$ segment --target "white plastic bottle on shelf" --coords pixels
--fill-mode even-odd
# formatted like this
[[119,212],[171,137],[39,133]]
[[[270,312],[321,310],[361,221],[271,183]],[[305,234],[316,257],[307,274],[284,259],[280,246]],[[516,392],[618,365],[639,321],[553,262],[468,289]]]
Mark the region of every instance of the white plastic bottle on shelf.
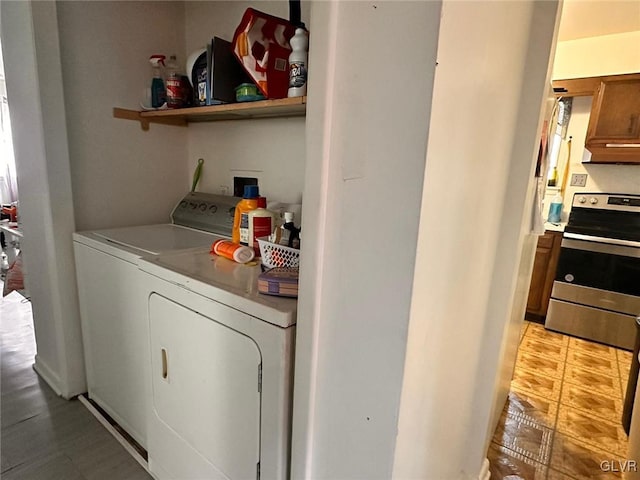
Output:
[[177,61],[176,55],[171,55],[166,66],[166,96],[167,106],[170,108],[179,108],[183,107],[183,95],[181,83],[181,75]]
[[308,38],[308,32],[303,28],[297,28],[293,37],[291,38],[290,43],[292,50],[289,59],[289,82],[288,97],[296,97],[306,95],[307,85],[307,76],[308,70],[307,66]]

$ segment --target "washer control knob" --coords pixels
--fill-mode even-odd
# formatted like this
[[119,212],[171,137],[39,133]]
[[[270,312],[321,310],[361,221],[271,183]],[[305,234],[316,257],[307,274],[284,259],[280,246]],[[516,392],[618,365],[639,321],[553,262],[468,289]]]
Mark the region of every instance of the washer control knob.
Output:
[[207,205],[205,203],[201,203],[199,206],[199,209],[203,212],[205,212],[207,209]]
[[582,204],[586,203],[587,200],[585,196],[581,196],[580,198],[579,196],[578,202]]
[[208,208],[209,214],[213,214],[217,212],[217,206],[215,205],[210,205]]
[[598,203],[598,199],[595,197],[591,197],[590,199],[590,203],[593,205],[597,204]]
[[197,204],[193,202],[189,202],[191,203],[189,205],[192,210],[195,210],[197,208]]

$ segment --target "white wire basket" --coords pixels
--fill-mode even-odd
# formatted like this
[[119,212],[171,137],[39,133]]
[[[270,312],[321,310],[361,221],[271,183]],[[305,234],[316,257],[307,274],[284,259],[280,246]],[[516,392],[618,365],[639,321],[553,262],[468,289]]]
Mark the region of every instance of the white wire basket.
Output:
[[257,238],[260,250],[262,262],[265,266],[270,268],[281,267],[299,267],[300,250],[286,246],[272,243],[268,241],[268,237]]

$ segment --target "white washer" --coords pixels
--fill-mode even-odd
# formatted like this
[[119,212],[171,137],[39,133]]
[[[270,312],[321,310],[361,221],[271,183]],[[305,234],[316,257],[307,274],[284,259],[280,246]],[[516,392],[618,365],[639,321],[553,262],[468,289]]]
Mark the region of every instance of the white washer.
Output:
[[257,278],[261,270],[259,266],[240,265],[202,250],[167,254],[141,259],[139,265],[143,275],[143,294],[146,299],[150,333],[152,406],[149,422],[149,469],[157,479],[226,479],[237,480],[256,479],[285,480],[289,477],[293,359],[297,300],[263,295],[257,292]]
[[144,448],[148,448],[147,417],[150,406],[149,377],[149,334],[146,313],[146,299],[143,295],[137,263],[141,256],[198,247],[208,247],[216,239],[230,236],[233,218],[233,210],[238,199],[200,193],[189,193],[176,207],[171,216],[174,223],[131,227],[73,234],[83,340],[89,397],[103,409]]

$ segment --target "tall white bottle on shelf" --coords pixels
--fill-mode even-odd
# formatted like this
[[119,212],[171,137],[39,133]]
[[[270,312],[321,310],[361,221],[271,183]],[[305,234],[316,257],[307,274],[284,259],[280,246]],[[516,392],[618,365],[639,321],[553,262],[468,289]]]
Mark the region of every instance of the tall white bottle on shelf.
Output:
[[296,28],[295,34],[290,41],[292,51],[289,57],[289,82],[288,97],[296,97],[306,95],[307,85],[307,68],[308,46],[308,32],[303,28]]

